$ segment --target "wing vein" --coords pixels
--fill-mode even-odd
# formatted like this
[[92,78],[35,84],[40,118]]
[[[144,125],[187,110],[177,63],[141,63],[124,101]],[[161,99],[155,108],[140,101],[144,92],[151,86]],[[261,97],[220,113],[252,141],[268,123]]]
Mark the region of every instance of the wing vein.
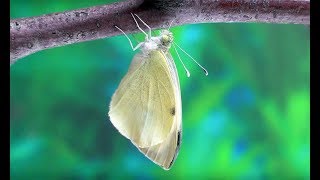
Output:
[[[161,94],[159,88],[160,90],[159,85],[159,83],[157,83],[159,97],[160,101],[161,111],[161,117],[162,121],[161,126],[162,130],[164,128],[164,124],[163,109],[163,104],[161,98]],[[155,159],[157,159],[159,152],[161,148],[161,144],[158,149],[156,154]],[[158,81],[159,81],[158,77],[157,80]],[[166,140],[165,138],[164,142]]]
[[[144,134],[145,129],[149,116],[149,110],[147,110],[146,119],[145,119],[143,127],[140,135],[140,140]],[[147,109],[149,109],[150,103],[150,93],[151,95],[150,91],[151,85],[151,81],[149,81],[148,94],[147,98],[148,97],[147,101],[148,107]]]
[[[125,91],[118,101],[117,102],[113,107],[114,110],[118,108],[118,106],[122,101],[124,97],[127,93],[129,91]],[[132,73],[135,73],[131,75],[130,79],[126,79],[126,81],[120,83],[119,87],[123,87],[121,85],[128,81],[129,80],[130,80],[134,77],[136,76],[134,74],[138,73],[137,72],[137,70]],[[138,79],[140,78],[135,78]],[[140,66],[139,68],[141,68]]]

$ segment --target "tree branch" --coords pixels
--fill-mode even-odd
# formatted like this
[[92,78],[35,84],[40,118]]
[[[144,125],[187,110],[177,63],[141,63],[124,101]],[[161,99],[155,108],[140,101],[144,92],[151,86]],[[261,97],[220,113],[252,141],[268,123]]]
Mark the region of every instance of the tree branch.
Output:
[[136,26],[130,14],[132,12],[138,14],[152,29],[165,28],[173,20],[173,26],[185,24],[222,22],[250,22],[273,23],[310,24],[310,0],[129,0],[108,5],[98,6],[82,9],[44,15],[42,16],[10,20],[10,64],[12,64],[20,58],[41,50],[65,45],[79,42],[98,39],[118,35],[122,32],[113,27],[116,25],[120,27],[127,33],[133,33],[138,31]]

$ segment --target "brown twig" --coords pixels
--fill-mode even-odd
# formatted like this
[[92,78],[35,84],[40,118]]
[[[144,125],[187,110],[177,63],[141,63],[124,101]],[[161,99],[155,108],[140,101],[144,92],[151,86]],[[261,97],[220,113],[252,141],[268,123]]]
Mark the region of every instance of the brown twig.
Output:
[[79,42],[98,39],[117,35],[122,33],[113,26],[116,25],[122,28],[127,34],[137,32],[137,28],[130,14],[131,12],[137,14],[143,19],[154,29],[167,27],[169,23],[173,20],[173,26],[185,24],[224,22],[228,23],[237,22],[283,23],[304,24],[310,24],[310,0],[129,0],[122,2],[113,4],[63,12],[28,18],[14,19],[10,20],[10,64],[12,64],[20,58],[41,50],[65,45]]

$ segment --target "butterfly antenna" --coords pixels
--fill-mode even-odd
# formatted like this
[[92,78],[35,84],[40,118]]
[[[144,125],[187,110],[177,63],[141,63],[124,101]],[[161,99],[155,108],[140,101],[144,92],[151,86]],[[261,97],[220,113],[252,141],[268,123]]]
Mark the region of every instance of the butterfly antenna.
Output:
[[151,28],[146,24],[148,23],[145,23],[137,14],[133,14],[148,28],[149,32],[147,33],[149,34],[149,38],[151,38]]
[[185,51],[178,45],[174,42],[173,41],[174,45],[175,45],[183,52],[195,62],[204,72],[206,76],[208,75],[208,71],[201,65],[190,55]]
[[131,14],[139,30],[143,33],[144,33],[147,38],[148,38],[148,34],[144,31],[143,30],[139,25],[135,17],[134,16],[132,12]]
[[189,76],[190,78],[190,74],[188,70],[185,65],[181,59],[179,54],[174,44],[173,45],[173,46],[175,50],[176,54],[177,52],[178,57],[184,68],[186,72],[188,78]]

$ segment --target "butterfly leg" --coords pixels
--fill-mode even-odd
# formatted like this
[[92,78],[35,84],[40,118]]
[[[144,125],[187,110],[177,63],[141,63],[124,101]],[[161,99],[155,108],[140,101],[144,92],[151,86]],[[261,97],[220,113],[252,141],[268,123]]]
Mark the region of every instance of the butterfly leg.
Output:
[[148,28],[149,32],[148,33],[150,39],[151,37],[151,28],[140,18],[137,14],[133,14]]
[[133,51],[137,50],[143,43],[144,42],[140,42],[137,46],[134,47],[131,41],[124,31],[117,26],[114,26],[123,33],[128,40],[131,47]]
[[[132,13],[131,14],[137,26],[141,32],[145,34],[147,40],[148,38],[149,40],[149,38],[148,34],[144,31],[143,30],[139,25],[136,19]],[[151,38],[151,35],[150,36]]]

